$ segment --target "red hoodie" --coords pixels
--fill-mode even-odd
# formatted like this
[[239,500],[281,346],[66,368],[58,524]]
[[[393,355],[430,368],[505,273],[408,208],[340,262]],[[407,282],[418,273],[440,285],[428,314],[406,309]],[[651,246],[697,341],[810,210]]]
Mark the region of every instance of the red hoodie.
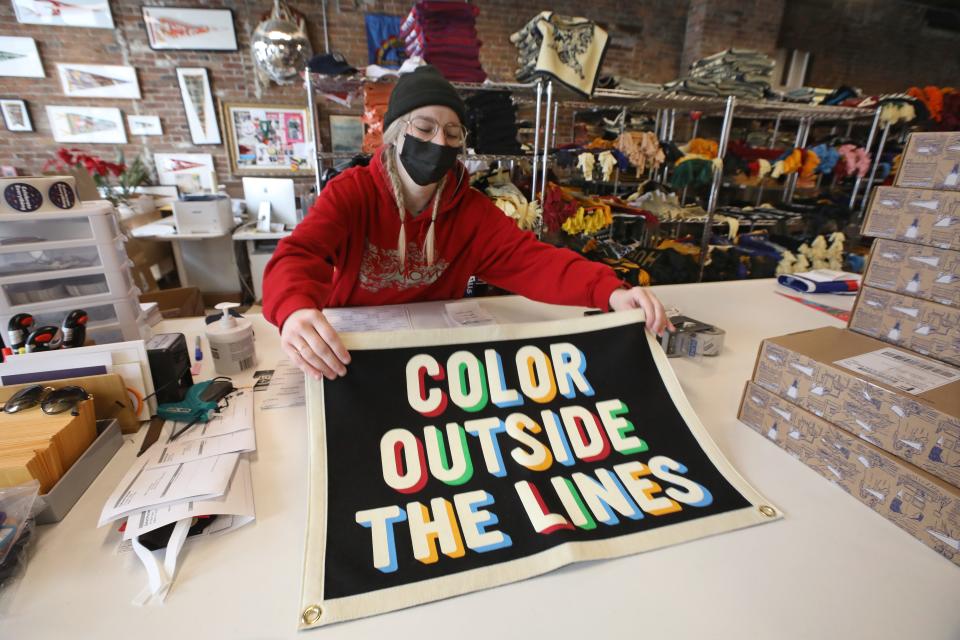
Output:
[[485,195],[469,186],[469,179],[460,164],[449,172],[435,224],[435,264],[429,266],[423,249],[433,203],[417,218],[407,217],[406,230],[407,245],[405,270],[400,267],[397,247],[400,219],[386,171],[378,151],[367,167],[353,167],[329,182],[303,221],[278,246],[264,273],[263,315],[279,328],[296,309],[380,305],[461,298],[472,274],[500,288],[547,303],[608,308],[610,293],[624,285],[607,266],[589,261],[574,252],[541,243],[532,233],[519,230],[514,221],[498,209]]

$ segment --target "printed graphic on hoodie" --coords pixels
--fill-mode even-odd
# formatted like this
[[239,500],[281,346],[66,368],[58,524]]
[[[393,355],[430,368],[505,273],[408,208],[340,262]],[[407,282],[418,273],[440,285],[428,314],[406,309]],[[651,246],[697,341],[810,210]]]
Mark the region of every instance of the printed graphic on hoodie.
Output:
[[365,245],[359,276],[360,288],[370,292],[377,292],[387,290],[405,290],[430,285],[437,281],[448,266],[448,262],[440,258],[433,265],[429,265],[424,251],[414,243],[408,243],[406,253],[406,269],[401,268],[398,250],[381,248],[371,244],[367,241]]

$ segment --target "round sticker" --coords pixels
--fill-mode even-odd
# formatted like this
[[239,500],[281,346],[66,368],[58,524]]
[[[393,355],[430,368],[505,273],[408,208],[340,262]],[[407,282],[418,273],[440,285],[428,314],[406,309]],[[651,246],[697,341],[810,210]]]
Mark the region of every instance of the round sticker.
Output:
[[43,199],[41,192],[30,184],[24,183],[14,183],[4,188],[4,198],[8,205],[14,209],[21,212],[29,212],[36,211],[42,205]]
[[66,182],[61,181],[53,184],[48,191],[48,195],[51,202],[60,209],[71,209],[75,205],[76,197],[72,187]]

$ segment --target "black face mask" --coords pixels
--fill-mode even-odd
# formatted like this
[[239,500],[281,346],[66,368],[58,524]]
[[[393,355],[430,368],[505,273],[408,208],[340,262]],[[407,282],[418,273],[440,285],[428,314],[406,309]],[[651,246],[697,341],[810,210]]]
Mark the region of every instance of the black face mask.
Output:
[[436,183],[453,167],[459,152],[459,148],[421,140],[411,135],[406,135],[400,157],[403,167],[414,182],[420,186],[425,186]]

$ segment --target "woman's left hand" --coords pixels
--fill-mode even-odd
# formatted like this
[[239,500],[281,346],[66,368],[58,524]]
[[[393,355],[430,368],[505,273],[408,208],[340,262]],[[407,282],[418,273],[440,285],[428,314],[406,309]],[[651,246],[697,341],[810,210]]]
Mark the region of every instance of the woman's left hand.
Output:
[[629,289],[617,289],[610,295],[609,305],[612,310],[619,311],[640,308],[644,311],[647,329],[658,336],[662,334],[665,328],[674,329],[667,316],[662,304],[648,289],[641,287],[634,287]]

